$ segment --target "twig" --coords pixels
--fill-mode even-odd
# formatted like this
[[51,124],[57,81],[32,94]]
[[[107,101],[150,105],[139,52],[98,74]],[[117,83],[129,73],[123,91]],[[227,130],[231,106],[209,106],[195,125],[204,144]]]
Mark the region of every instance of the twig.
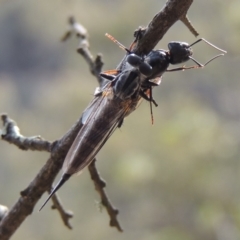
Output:
[[2,139],[19,147],[20,149],[25,150],[32,150],[45,151],[50,152],[51,143],[50,142],[45,140],[39,136],[25,137],[20,134],[20,130],[14,121],[7,116],[6,114],[2,114],[1,116],[3,123],[3,128],[1,132],[1,135]]
[[[69,224],[69,219],[73,217],[73,213],[70,211],[66,211],[63,206],[59,198],[57,193],[53,195],[52,199],[54,206],[53,204],[52,209],[57,209],[65,225],[66,226],[70,229],[72,229],[72,227],[70,223]],[[50,194],[50,191],[49,192]]]
[[98,54],[95,60],[94,60],[92,55],[89,49],[90,44],[89,44],[87,31],[84,26],[74,20],[76,19],[72,16],[69,18],[69,29],[64,35],[62,38],[62,41],[66,41],[69,38],[74,34],[76,35],[79,40],[79,45],[77,49],[77,52],[82,55],[82,56],[88,64],[90,68],[91,73],[96,77],[100,87],[104,85],[105,82],[103,78],[101,78],[99,74],[102,70],[103,63],[101,54]]
[[196,38],[199,34],[196,29],[195,29],[186,15],[183,15],[180,19],[189,30]]
[[111,203],[104,189],[106,186],[106,185],[105,181],[101,178],[99,173],[98,172],[95,164],[96,160],[95,158],[90,165],[88,167],[90,174],[92,180],[93,180],[95,187],[96,190],[99,194],[101,198],[101,202],[103,206],[105,206],[106,209],[110,218],[110,225],[111,227],[115,227],[121,232],[123,231],[117,219],[117,216],[119,212],[117,208],[116,210]]

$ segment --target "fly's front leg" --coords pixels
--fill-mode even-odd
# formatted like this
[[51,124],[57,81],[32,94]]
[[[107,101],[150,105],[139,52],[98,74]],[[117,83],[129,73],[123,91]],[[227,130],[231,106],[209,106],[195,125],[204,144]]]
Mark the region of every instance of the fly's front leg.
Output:
[[140,90],[140,96],[146,100],[146,101],[151,102],[155,105],[156,108],[158,105],[154,99],[152,97],[152,88],[147,89],[151,92],[150,93],[149,95],[151,96],[149,96],[142,90]]

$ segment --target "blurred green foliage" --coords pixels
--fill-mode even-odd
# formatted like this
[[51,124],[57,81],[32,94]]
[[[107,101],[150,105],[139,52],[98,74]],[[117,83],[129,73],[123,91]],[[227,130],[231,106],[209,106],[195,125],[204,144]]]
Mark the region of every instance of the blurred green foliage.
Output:
[[[191,21],[204,38],[228,51],[227,55],[216,60],[203,69],[165,74],[161,86],[154,90],[154,97],[160,106],[154,109],[155,124],[151,125],[148,102],[143,102],[137,111],[126,119],[122,128],[116,131],[98,155],[98,168],[108,184],[107,191],[113,202],[120,211],[120,220],[125,231],[121,234],[108,226],[109,219],[106,213],[99,211],[96,203],[99,198],[86,170],[81,176],[73,177],[59,192],[66,207],[72,209],[75,215],[72,221],[74,228],[71,232],[64,227],[57,213],[50,210],[50,204],[39,214],[37,208],[11,239],[70,239],[79,239],[198,240],[240,240],[240,188],[239,184],[240,166],[239,156],[240,148],[240,98],[238,70],[240,63],[240,28],[239,1],[202,1],[194,2],[188,14]],[[77,40],[73,39],[63,44],[59,40],[67,28],[67,16],[72,15],[89,30],[92,54],[102,53],[105,62],[104,69],[114,69],[125,53],[103,35],[109,32],[127,47],[131,43],[133,31],[140,25],[146,25],[165,3],[165,1],[132,1],[86,0],[34,1],[26,0],[18,1],[0,1],[0,112],[7,112],[17,122],[25,136],[40,135],[49,140],[59,139],[78,118],[91,99],[97,85],[85,62],[76,52]],[[0,203],[11,207],[17,200],[20,190],[24,189],[34,177],[45,162],[48,155],[43,153],[21,151],[14,146],[0,141]],[[168,41],[177,40],[192,43],[195,39],[182,23],[177,22],[160,42],[158,48],[166,49]],[[195,58],[203,63],[216,54],[215,50],[203,43],[194,46]]]

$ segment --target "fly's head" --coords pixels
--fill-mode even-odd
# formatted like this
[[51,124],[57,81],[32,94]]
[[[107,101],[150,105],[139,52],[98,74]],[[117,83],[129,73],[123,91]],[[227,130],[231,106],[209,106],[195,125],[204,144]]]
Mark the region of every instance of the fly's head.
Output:
[[173,64],[179,64],[187,61],[191,58],[188,57],[192,56],[193,52],[189,44],[184,42],[179,42],[173,41],[168,44],[170,59],[170,63]]

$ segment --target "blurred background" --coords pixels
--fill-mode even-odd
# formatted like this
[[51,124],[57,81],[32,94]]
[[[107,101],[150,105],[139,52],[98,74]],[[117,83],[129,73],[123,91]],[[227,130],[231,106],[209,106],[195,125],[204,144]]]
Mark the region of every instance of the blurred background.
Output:
[[[239,86],[240,46],[240,4],[239,0],[221,1],[211,1],[203,0],[194,2],[187,15],[201,36],[229,52],[225,56],[217,59],[209,64],[206,68],[165,74],[160,87],[154,89],[154,97],[160,106],[154,109],[154,123],[152,127],[148,102],[143,102],[137,110],[125,120],[123,128],[117,130],[99,153],[97,166],[102,176],[107,182],[107,192],[113,203],[120,210],[119,219],[125,233],[120,233],[114,228],[109,228],[109,218],[105,211],[100,211],[98,206],[99,196],[95,191],[87,170],[82,175],[73,177],[59,192],[65,207],[75,212],[72,220],[73,230],[65,228],[57,212],[50,210],[50,203],[39,214],[38,209],[46,198],[46,193],[36,207],[33,213],[21,226],[12,238],[13,240],[26,239],[42,240],[59,239],[110,239],[121,240],[125,239],[152,240],[240,240],[240,123],[240,95]],[[140,26],[145,26],[164,5],[165,1],[150,0],[146,1],[122,0],[67,0],[52,1],[10,0],[0,0],[0,112],[7,112],[11,118],[17,121],[23,135],[28,136],[39,135],[51,141],[58,139],[76,122],[84,109],[93,97],[93,93],[97,84],[95,78],[90,74],[87,64],[76,51],[78,43],[74,37],[65,43],[59,41],[67,29],[67,19],[71,14],[88,29],[92,54],[102,53],[105,64],[104,70],[116,68],[125,53],[103,35],[108,32],[128,47],[133,39],[133,31]],[[48,158],[48,154],[39,152],[26,152],[0,140],[0,204],[10,207],[17,201],[20,191],[26,188]],[[159,43],[157,48],[166,49],[169,41],[177,40],[191,43],[197,40],[181,22],[177,22]],[[202,63],[220,53],[202,42],[194,46],[194,57]]]

